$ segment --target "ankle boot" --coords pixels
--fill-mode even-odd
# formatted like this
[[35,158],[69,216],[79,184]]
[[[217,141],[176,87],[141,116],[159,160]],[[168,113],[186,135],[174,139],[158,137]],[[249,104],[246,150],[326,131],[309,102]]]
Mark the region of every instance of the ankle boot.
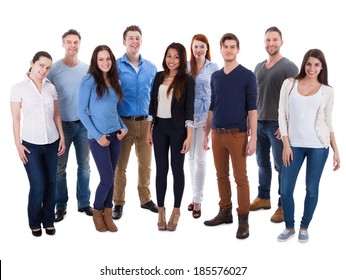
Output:
[[208,226],[214,226],[219,225],[224,223],[228,224],[229,223],[233,223],[232,208],[221,209],[220,207],[219,214],[218,212],[217,216],[210,220],[205,221],[204,224]]
[[238,214],[238,218],[239,224],[238,229],[236,234],[236,238],[241,239],[246,239],[249,235],[249,228],[248,219],[248,215],[242,215]]
[[94,209],[93,212],[93,219],[95,226],[96,230],[102,232],[108,231],[107,230],[107,226],[105,224],[103,217],[103,210],[98,210]]
[[112,208],[104,208],[104,214],[103,216],[104,222],[108,230],[112,232],[116,232],[118,230],[117,227],[114,222],[112,216]]

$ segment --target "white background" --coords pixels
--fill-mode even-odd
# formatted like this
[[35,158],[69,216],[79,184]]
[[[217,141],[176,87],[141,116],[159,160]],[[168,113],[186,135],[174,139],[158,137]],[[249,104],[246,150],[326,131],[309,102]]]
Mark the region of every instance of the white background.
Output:
[[[334,126],[342,162],[344,158],[343,111],[345,50],[344,28],[346,24],[340,1],[333,0],[281,1],[232,1],[228,0],[212,1],[139,1],[70,1],[15,0],[0,4],[1,48],[2,55],[0,73],[2,130],[1,141],[0,232],[1,279],[106,279],[99,274],[101,268],[142,268],[150,269],[157,265],[162,271],[166,268],[184,268],[185,276],[128,276],[123,279],[196,279],[193,268],[203,266],[247,266],[247,272],[238,279],[315,279],[341,279],[343,274],[345,243],[345,175],[344,166],[337,172],[332,172],[331,152],[321,181],[319,202],[309,229],[310,241],[306,244],[299,244],[296,236],[287,243],[278,243],[276,237],[284,228],[284,224],[273,224],[269,220],[276,208],[277,194],[277,182],[273,179],[272,210],[249,213],[250,237],[245,240],[236,240],[237,216],[233,209],[235,223],[211,228],[204,226],[203,221],[214,217],[218,211],[218,195],[211,151],[208,156],[208,170],[201,218],[196,220],[186,208],[191,200],[191,189],[188,168],[186,164],[186,186],[181,210],[182,214],[176,232],[159,232],[156,225],[158,216],[140,208],[136,187],[137,182],[136,159],[132,152],[128,170],[128,185],[123,218],[115,222],[120,230],[116,233],[99,233],[95,229],[91,218],[77,212],[75,193],[76,165],[72,149],[68,169],[69,194],[70,198],[65,219],[56,225],[57,232],[55,236],[33,237],[28,226],[26,207],[29,186],[25,171],[18,157],[13,141],[9,100],[11,86],[22,79],[34,54],[41,50],[49,51],[55,61],[63,57],[64,51],[61,45],[61,35],[70,28],[78,30],[83,36],[79,59],[89,63],[92,51],[98,44],[106,44],[111,47],[117,58],[123,55],[122,34],[127,25],[137,24],[143,29],[142,55],[156,64],[160,71],[165,48],[173,41],[183,43],[189,52],[190,40],[195,33],[203,33],[208,37],[211,45],[212,60],[222,66],[222,58],[219,51],[219,40],[225,32],[235,33],[240,41],[239,63],[252,70],[256,64],[267,57],[263,43],[264,33],[267,28],[276,25],[283,33],[282,54],[292,60],[300,67],[303,56],[309,48],[320,48],[325,53],[329,69],[329,81],[335,90]],[[303,209],[305,168],[303,168],[296,187],[296,224],[298,228]],[[248,159],[248,173],[251,191],[251,201],[257,195],[257,167],[254,155]],[[91,189],[93,202],[95,190],[98,183],[98,174],[92,158]],[[166,206],[169,216],[173,203],[171,174],[169,174],[169,186],[166,199]],[[155,162],[153,161],[151,190],[155,203]],[[229,279],[233,276],[205,276],[204,279]],[[237,205],[235,185],[232,180],[233,199],[234,209]],[[116,280],[121,276],[110,276]]]

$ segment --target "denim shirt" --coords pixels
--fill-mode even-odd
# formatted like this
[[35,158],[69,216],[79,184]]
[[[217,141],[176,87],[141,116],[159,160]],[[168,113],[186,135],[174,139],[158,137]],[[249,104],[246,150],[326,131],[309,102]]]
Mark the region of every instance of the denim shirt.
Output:
[[[194,127],[201,127],[206,125],[207,118],[210,104],[211,92],[210,82],[212,73],[219,69],[218,65],[208,60],[206,60],[205,64],[200,73],[196,76],[195,83],[195,91],[194,114]],[[190,72],[190,61],[188,64],[188,69]]]
[[153,83],[157,70],[156,66],[148,60],[143,59],[140,54],[139,59],[138,71],[132,66],[127,57],[125,53],[121,58],[117,59],[117,66],[119,74],[122,89],[124,93],[124,97],[122,101],[118,104],[118,109],[120,116],[147,116],[149,107],[151,94],[151,90]]
[[119,100],[117,95],[112,87],[108,87],[108,92],[104,94],[101,98],[97,95],[96,88],[96,83],[94,77],[88,73],[82,80],[80,85],[79,92],[78,114],[83,124],[86,128],[88,132],[88,139],[95,139],[97,142],[103,135],[115,132],[123,128],[127,132],[128,130],[118,113]]

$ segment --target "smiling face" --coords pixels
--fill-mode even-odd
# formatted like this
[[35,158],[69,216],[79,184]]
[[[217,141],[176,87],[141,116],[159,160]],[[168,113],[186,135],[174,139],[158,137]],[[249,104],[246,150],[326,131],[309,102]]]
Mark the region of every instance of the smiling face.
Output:
[[100,70],[105,73],[106,73],[110,70],[112,66],[112,62],[110,54],[107,50],[102,50],[98,52],[97,57],[97,65]]
[[142,37],[139,31],[128,31],[124,40],[123,39],[123,44],[126,48],[126,52],[129,54],[130,54],[134,55],[139,53],[142,42]]
[[305,72],[307,77],[312,78],[318,78],[318,76],[323,68],[322,66],[322,62],[318,59],[314,57],[309,57],[305,65]]
[[52,60],[46,57],[42,56],[36,61],[34,62],[31,61],[31,65],[30,76],[31,78],[41,80],[47,76],[51,68],[52,64]]
[[173,48],[169,48],[166,55],[165,60],[167,66],[170,71],[172,71],[176,72],[178,69],[180,65],[180,58],[177,50]]
[[80,47],[80,40],[78,36],[73,34],[69,34],[71,35],[67,35],[63,40],[63,42],[62,44],[65,50],[66,55],[71,56],[77,55],[79,51]]
[[275,31],[270,31],[265,34],[265,42],[264,40],[265,45],[265,49],[270,56],[273,56],[279,53],[280,51],[281,45],[282,47],[283,42],[281,38],[279,33]]
[[208,48],[207,49],[207,44],[203,42],[198,40],[194,40],[192,45],[193,55],[195,56],[196,60],[200,60],[205,58]]

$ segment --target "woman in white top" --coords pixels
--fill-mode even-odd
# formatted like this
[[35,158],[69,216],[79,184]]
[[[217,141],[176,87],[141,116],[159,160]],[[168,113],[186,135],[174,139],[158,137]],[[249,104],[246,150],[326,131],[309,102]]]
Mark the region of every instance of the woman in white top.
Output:
[[323,52],[318,49],[312,49],[305,53],[299,75],[294,79],[289,79],[285,80],[281,88],[279,108],[279,125],[284,146],[283,153],[282,190],[281,190],[284,219],[287,228],[278,236],[278,241],[285,241],[291,237],[295,232],[294,225],[294,203],[293,194],[297,178],[301,167],[306,158],[306,193],[304,205],[304,211],[300,226],[298,240],[305,243],[309,238],[307,230],[312,218],[317,204],[320,179],[329,153],[329,145],[334,151],[333,160],[334,171],[340,168],[340,159],[332,125],[332,112],[334,97],[333,89],[328,84],[328,73],[326,61]]
[[[42,235],[41,223],[45,229],[48,235],[55,235],[54,220],[55,216],[54,212],[55,204],[56,180],[57,161],[59,156],[63,154],[65,150],[65,144],[60,115],[58,109],[57,93],[55,87],[50,81],[46,79],[52,64],[52,57],[47,52],[41,51],[36,53],[31,62],[31,66],[23,81],[14,85],[12,88],[10,97],[13,122],[13,131],[15,143],[19,156],[25,167],[30,184],[28,207],[28,212],[29,224],[33,235],[37,237]],[[21,121],[22,114],[23,116],[22,130],[20,133]]]
[[[149,110],[147,133],[147,143],[152,146],[153,144],[156,166],[156,193],[158,209],[158,230],[162,231],[166,230],[175,231],[177,226],[180,215],[180,208],[185,185],[184,165],[185,155],[189,150],[191,142],[194,107],[194,89],[195,83],[193,77],[188,74],[187,69],[187,57],[185,48],[181,43],[172,42],[166,49],[162,64],[164,70],[157,73],[155,77],[152,89]],[[168,223],[166,223],[165,200],[167,188],[167,176],[169,168],[169,159],[173,177],[173,186],[174,200],[173,209]]]

